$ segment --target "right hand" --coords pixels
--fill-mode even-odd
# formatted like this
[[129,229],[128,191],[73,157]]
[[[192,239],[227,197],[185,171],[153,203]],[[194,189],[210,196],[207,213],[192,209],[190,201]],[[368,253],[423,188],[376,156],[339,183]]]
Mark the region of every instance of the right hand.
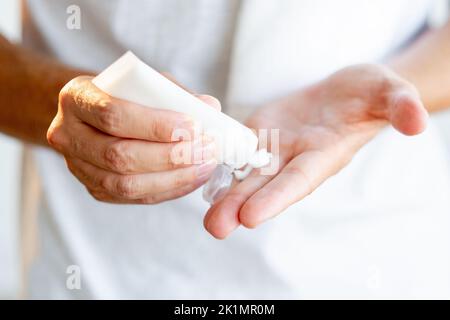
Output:
[[[213,142],[205,137],[199,137],[194,141],[173,141],[173,133],[175,129],[183,129],[190,133],[189,137],[195,137],[195,123],[189,116],[173,111],[151,108],[114,98],[101,91],[91,82],[92,77],[81,76],[71,80],[61,91],[59,97],[58,112],[47,133],[48,142],[55,149],[64,155],[68,168],[86,187],[92,196],[100,201],[116,203],[153,204],[183,196],[193,191],[207,181],[216,165],[214,158],[215,146]],[[192,153],[191,163],[178,163],[173,161],[173,150]],[[220,108],[220,102],[211,96],[196,96],[213,107]]]

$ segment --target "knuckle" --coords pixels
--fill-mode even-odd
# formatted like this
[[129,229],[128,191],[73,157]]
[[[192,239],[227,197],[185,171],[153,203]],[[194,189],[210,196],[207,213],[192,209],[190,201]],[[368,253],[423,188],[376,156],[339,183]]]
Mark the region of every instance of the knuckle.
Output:
[[79,155],[85,147],[85,145],[83,141],[78,138],[78,136],[75,136],[73,135],[69,137],[70,143],[69,141],[70,148],[69,153],[73,155]]
[[61,149],[62,146],[65,145],[66,139],[62,129],[61,125],[53,123],[48,129],[46,137],[49,144],[51,146],[56,149]]
[[72,97],[71,93],[73,89],[72,88],[74,84],[75,79],[72,80],[66,84],[64,86],[60,91],[58,96],[58,100],[61,106],[65,106],[66,105],[72,101]]
[[82,104],[85,100],[84,95],[84,89],[85,85],[86,77],[80,76],[75,78],[70,81],[60,90],[58,98],[59,103],[60,107],[64,110],[70,106],[74,103],[78,105]]
[[133,198],[137,196],[139,192],[136,180],[133,176],[122,176],[117,180],[116,187],[116,192],[119,197],[129,199]]
[[154,118],[150,123],[148,127],[148,137],[152,137],[158,141],[170,141],[172,134],[172,129],[170,129],[171,125],[171,121],[167,120],[167,122],[165,122],[158,118]]
[[110,193],[114,192],[113,181],[111,175],[105,175],[107,176],[100,177],[96,179],[95,183],[98,187],[98,189],[103,190]]
[[116,172],[121,173],[128,173],[130,170],[132,159],[129,149],[129,144],[125,142],[115,142],[106,148],[104,155],[104,160],[108,168]]
[[120,127],[121,122],[121,115],[119,109],[113,103],[110,98],[104,98],[97,102],[95,110],[97,120],[100,127],[101,128],[111,133],[117,132]]
[[68,86],[66,85],[59,93],[58,99],[59,105],[62,110],[66,110],[67,106],[73,102],[70,92],[69,88],[65,88]]

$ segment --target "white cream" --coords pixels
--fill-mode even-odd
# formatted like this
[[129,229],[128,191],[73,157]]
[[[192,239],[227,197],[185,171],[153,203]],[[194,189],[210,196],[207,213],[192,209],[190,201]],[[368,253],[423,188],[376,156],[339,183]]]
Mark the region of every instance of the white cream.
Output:
[[271,162],[272,154],[265,149],[261,149],[254,153],[254,154],[250,159],[248,164],[241,170],[236,169],[234,170],[225,165],[220,165],[215,171],[206,185],[203,190],[203,198],[209,203],[213,204],[225,195],[233,181],[233,176],[239,181],[243,180],[250,174],[253,169],[261,168],[267,166]]
[[247,166],[245,166],[243,170],[234,170],[234,175],[236,179],[240,181],[245,179],[251,172],[254,168],[255,169],[261,168],[267,166],[270,162],[272,158],[272,154],[270,153],[265,149],[261,149],[257,151],[250,158],[248,163]]
[[237,179],[241,180],[245,178],[253,168],[259,168],[266,165],[270,162],[270,155],[265,149],[257,151],[258,139],[252,130],[225,114],[209,106],[169,80],[137,58],[133,53],[128,52],[120,58],[95,78],[93,82],[98,88],[114,97],[151,107],[162,109],[167,109],[190,115],[194,119],[200,124],[201,133],[209,135],[215,138],[219,152],[219,163],[223,163],[228,169],[221,168],[219,173],[214,176],[216,180],[207,185],[205,199],[210,202],[215,198],[219,192],[223,192],[226,184],[230,185],[232,180],[228,175],[234,172]]

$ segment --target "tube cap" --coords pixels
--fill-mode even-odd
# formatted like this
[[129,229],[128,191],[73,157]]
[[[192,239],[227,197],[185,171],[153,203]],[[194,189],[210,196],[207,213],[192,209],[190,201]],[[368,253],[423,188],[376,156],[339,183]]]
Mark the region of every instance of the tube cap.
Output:
[[232,170],[229,166],[225,165],[219,165],[215,170],[209,180],[205,185],[203,189],[203,199],[212,205],[223,197],[227,192],[229,190],[233,180],[233,174]]

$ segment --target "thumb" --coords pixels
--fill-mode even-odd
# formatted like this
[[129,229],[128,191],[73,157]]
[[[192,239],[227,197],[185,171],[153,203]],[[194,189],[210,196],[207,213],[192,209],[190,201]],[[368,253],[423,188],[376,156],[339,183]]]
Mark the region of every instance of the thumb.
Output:
[[216,98],[210,95],[196,94],[194,95],[200,100],[209,105],[218,111],[221,111],[221,105],[220,101]]
[[417,92],[411,89],[404,89],[400,90],[396,90],[391,96],[389,100],[388,113],[389,120],[395,129],[404,134],[410,136],[422,133],[427,127],[428,114]]

